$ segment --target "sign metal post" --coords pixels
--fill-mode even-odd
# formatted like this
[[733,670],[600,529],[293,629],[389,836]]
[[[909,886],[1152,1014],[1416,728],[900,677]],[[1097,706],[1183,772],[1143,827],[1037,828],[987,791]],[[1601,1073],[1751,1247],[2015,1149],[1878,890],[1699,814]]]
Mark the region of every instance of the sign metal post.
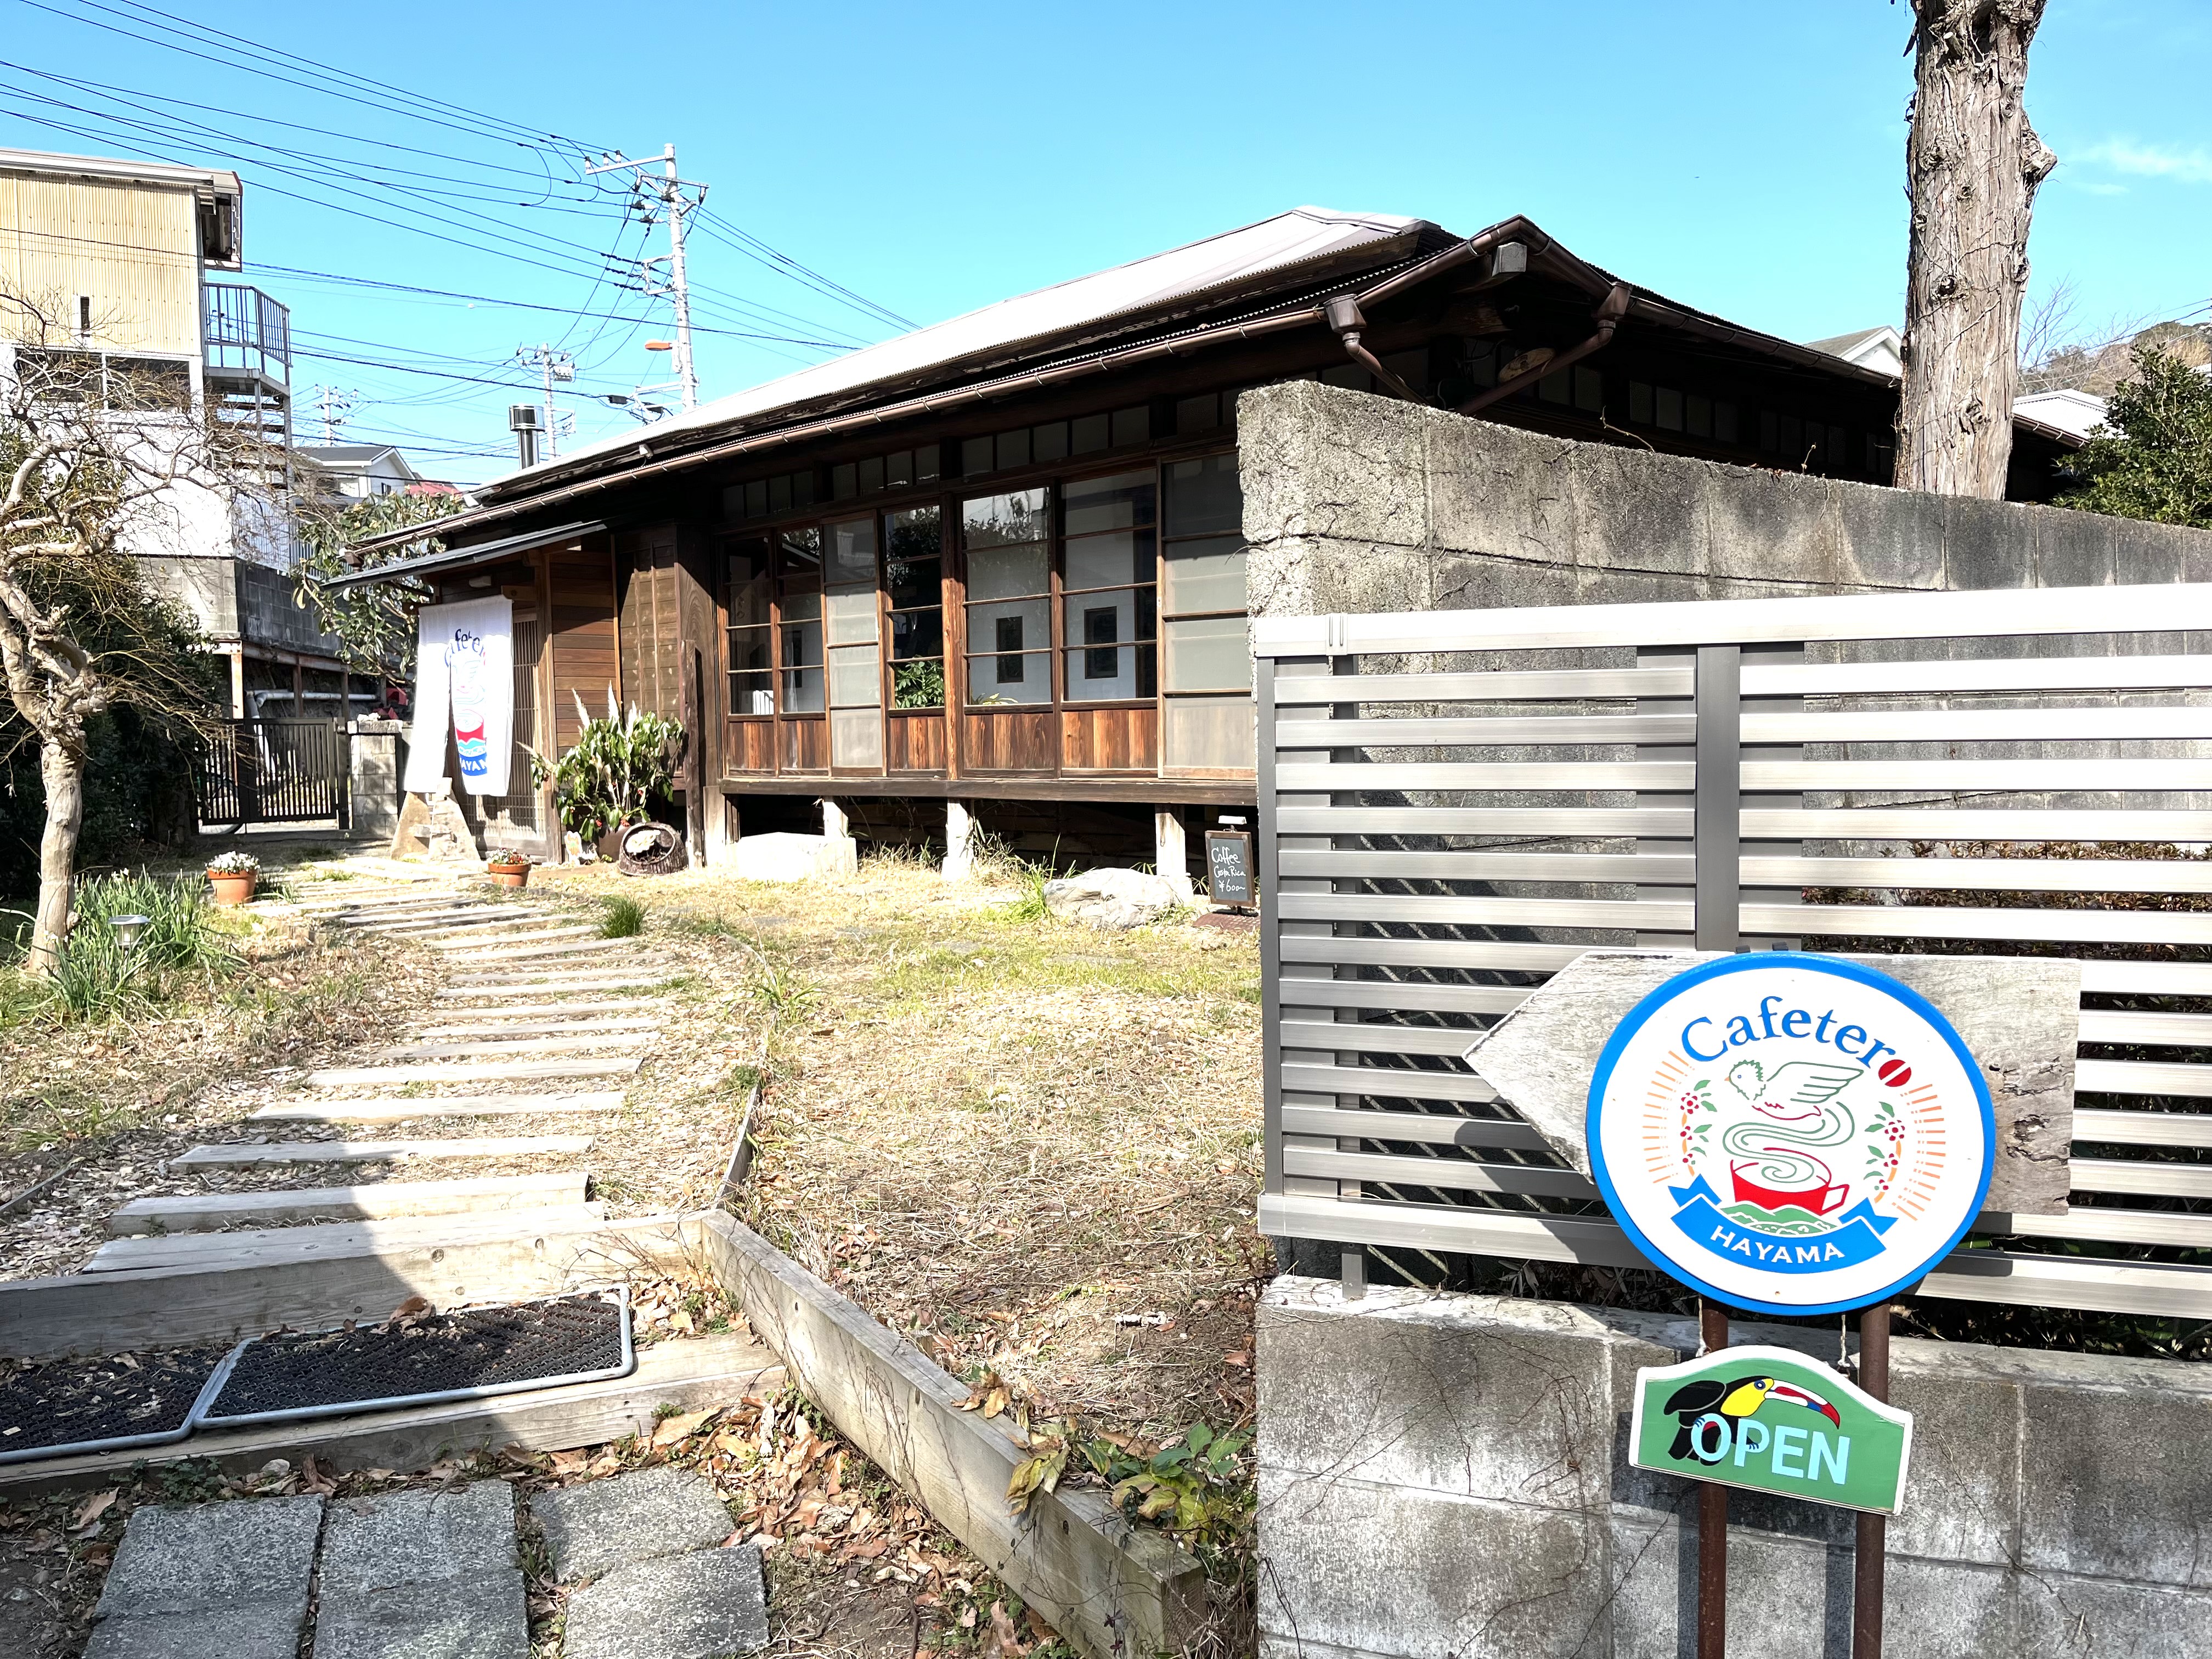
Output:
[[[1698,1486],[1697,1659],[1726,1659],[1726,1616],[1729,1488],[1711,1481]],[[1717,1352],[1729,1346],[1729,1323],[1726,1310],[1702,1297],[1699,1300],[1701,1338],[1707,1352]]]
[[[1856,1517],[1851,1659],[1881,1659],[1886,1570],[1886,1515],[1861,1511]],[[1888,1401],[1891,1310],[1887,1302],[1861,1310],[1859,1316],[1860,1342],[1859,1386],[1875,1399]]]

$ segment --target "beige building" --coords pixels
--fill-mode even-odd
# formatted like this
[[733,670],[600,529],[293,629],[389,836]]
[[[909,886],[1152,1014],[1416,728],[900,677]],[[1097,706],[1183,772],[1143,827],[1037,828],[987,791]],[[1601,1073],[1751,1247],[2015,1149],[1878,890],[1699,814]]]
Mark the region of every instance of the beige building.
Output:
[[252,286],[223,277],[243,268],[243,190],[232,171],[0,149],[0,385],[35,376],[41,363],[171,380],[192,406],[250,427],[288,460],[261,489],[230,498],[181,486],[161,544],[138,550],[154,580],[193,613],[214,647],[232,660],[233,714],[337,713],[347,705],[343,665],[292,596],[290,334],[288,308]]

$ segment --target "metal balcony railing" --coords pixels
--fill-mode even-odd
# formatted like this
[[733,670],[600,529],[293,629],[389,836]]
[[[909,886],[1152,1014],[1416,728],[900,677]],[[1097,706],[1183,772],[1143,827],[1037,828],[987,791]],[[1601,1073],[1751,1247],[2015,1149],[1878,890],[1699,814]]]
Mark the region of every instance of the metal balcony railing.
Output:
[[291,355],[289,307],[256,289],[246,285],[209,283],[203,287],[204,331],[209,371],[252,374],[289,387]]

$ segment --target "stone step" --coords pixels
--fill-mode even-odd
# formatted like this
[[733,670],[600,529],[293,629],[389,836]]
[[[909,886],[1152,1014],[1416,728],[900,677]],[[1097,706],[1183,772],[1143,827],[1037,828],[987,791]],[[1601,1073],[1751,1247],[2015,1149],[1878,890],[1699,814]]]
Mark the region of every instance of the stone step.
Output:
[[482,1401],[454,1401],[307,1422],[202,1431],[183,1443],[0,1465],[0,1492],[11,1498],[100,1486],[138,1463],[157,1468],[190,1460],[208,1460],[228,1474],[250,1474],[276,1456],[297,1465],[304,1453],[339,1469],[383,1468],[410,1473],[483,1449],[564,1450],[649,1435],[662,1414],[729,1404],[749,1395],[773,1395],[783,1386],[784,1374],[775,1355],[748,1334],[714,1333],[641,1346],[630,1377],[507,1394]]
[[168,1160],[170,1169],[280,1167],[333,1164],[373,1164],[553,1156],[580,1156],[591,1151],[594,1138],[584,1135],[526,1137],[436,1138],[380,1140],[318,1140],[212,1144],[196,1146]]
[[541,920],[543,913],[532,907],[479,903],[454,905],[440,905],[420,910],[410,910],[397,916],[356,917],[342,912],[337,918],[343,925],[358,931],[403,936],[416,933],[434,933],[447,930],[514,925]]
[[420,942],[458,962],[480,956],[505,957],[520,951],[535,951],[556,945],[573,951],[582,941],[595,941],[591,948],[604,949],[620,945],[624,941],[604,939],[595,926],[576,925],[544,928],[538,932],[489,939],[471,932],[454,938],[426,939]]
[[520,941],[519,945],[496,945],[454,953],[444,958],[459,969],[479,967],[507,967],[507,963],[541,963],[548,957],[572,957],[562,963],[562,967],[584,967],[584,963],[572,958],[601,955],[605,951],[636,951],[640,945],[631,938],[591,938],[587,932],[582,936],[538,945]]
[[587,1048],[605,1048],[650,1043],[653,1039],[650,1027],[645,1030],[617,1028],[612,1030],[586,1030],[552,1036],[520,1036],[510,1039],[500,1034],[472,1031],[441,1040],[426,1040],[381,1051],[378,1058],[386,1060],[413,1060],[446,1055],[507,1055],[559,1053]]
[[624,1097],[618,1090],[530,1094],[437,1097],[433,1095],[380,1098],[337,1098],[264,1107],[251,1115],[247,1121],[273,1123],[398,1122],[416,1119],[557,1115],[619,1110]]
[[[439,1000],[489,999],[525,995],[539,995],[610,989],[651,989],[665,985],[671,975],[659,963],[614,964],[607,975],[563,974],[550,967],[532,979],[516,977],[531,970],[510,969],[501,972],[450,976],[437,995]],[[647,975],[627,974],[623,969],[641,966],[651,970]]]
[[424,1030],[422,1037],[546,1035],[579,1035],[600,1032],[658,1030],[663,1022],[654,1018],[588,1018],[564,1021],[550,1016],[574,1012],[588,1015],[632,1008],[637,1005],[611,1001],[576,1006],[573,1010],[553,1005],[442,1012],[436,1017],[441,1023]]
[[572,1078],[629,1076],[641,1066],[641,1056],[614,1058],[580,1058],[574,1060],[515,1060],[483,1064],[413,1063],[398,1065],[334,1067],[310,1072],[303,1080],[307,1087],[326,1088],[489,1081],[549,1080]]
[[356,891],[307,896],[297,901],[301,908],[313,915],[340,915],[351,912],[396,915],[407,910],[475,901],[475,896],[457,888],[442,886],[410,891],[393,890],[365,893]]
[[110,1215],[106,1227],[115,1237],[205,1231],[244,1225],[271,1225],[307,1221],[385,1218],[564,1206],[586,1201],[588,1172],[580,1171],[423,1182],[395,1182],[286,1191],[169,1195],[134,1200]]
[[226,1271],[263,1268],[310,1261],[377,1256],[387,1252],[597,1231],[604,1218],[605,1205],[595,1202],[498,1212],[320,1224],[305,1226],[114,1239],[100,1246],[82,1271],[88,1273],[176,1267]]

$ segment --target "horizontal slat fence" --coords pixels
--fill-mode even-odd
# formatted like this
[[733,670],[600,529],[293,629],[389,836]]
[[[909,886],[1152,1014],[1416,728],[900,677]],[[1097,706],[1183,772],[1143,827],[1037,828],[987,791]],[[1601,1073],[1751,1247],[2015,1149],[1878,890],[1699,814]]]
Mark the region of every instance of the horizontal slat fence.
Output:
[[1268,1154],[1261,1224],[1269,1235],[1439,1256],[1645,1266],[1597,1197],[1457,1056],[1552,973],[1591,947],[1755,948],[2069,955],[2084,962],[2072,1205],[2063,1217],[1983,1216],[1974,1236],[1920,1286],[1925,1296],[2212,1319],[2212,586],[2179,586],[1261,619],[1256,623]]

